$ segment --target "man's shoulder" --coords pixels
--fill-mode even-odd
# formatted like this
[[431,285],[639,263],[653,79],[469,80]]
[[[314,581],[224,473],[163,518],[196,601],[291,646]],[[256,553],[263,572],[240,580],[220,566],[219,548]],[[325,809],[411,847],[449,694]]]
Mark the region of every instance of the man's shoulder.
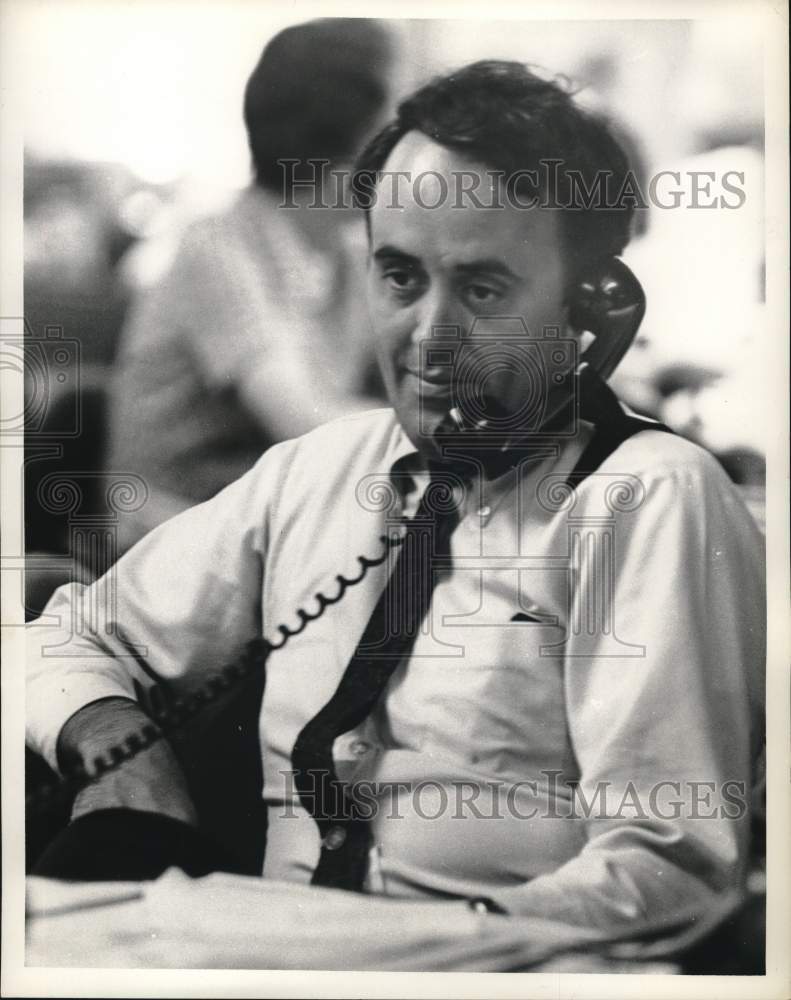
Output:
[[388,406],[349,414],[335,418],[318,426],[295,440],[299,448],[306,451],[319,450],[331,446],[343,452],[354,452],[362,445],[372,448],[386,448],[393,443],[394,436],[400,438],[403,434],[393,409]]
[[602,464],[602,470],[614,471],[616,466],[622,471],[658,479],[675,474],[695,474],[706,478],[726,476],[720,464],[708,450],[681,436],[663,429],[659,425],[653,426],[652,422],[646,422],[646,427],[621,443]]
[[353,495],[360,482],[370,475],[383,479],[389,472],[393,462],[404,449],[405,437],[392,409],[376,409],[334,419],[301,436],[274,444],[263,453],[253,467],[207,502],[233,509],[243,523],[250,518],[257,525],[264,510],[279,511],[290,520],[300,513],[312,516],[317,511],[330,512],[344,496]]
[[649,426],[645,429],[631,436],[610,454],[593,475],[608,483],[620,478],[628,488],[645,499],[679,508],[696,508],[700,510],[726,502],[730,507],[734,501],[740,509],[743,505],[736,488],[717,459],[705,449],[682,436]]
[[379,408],[342,416],[325,423],[299,437],[275,446],[270,452],[282,453],[290,474],[311,477],[322,476],[334,479],[352,471],[384,472],[388,470],[395,459],[407,449],[411,448],[393,410],[389,408]]
[[311,512],[343,509],[345,499],[355,493],[361,483],[372,476],[385,481],[394,461],[405,449],[405,437],[392,409],[377,409],[337,418],[299,437],[278,444],[267,450],[251,473],[251,485],[265,502],[288,513],[291,518],[297,513],[313,516]]

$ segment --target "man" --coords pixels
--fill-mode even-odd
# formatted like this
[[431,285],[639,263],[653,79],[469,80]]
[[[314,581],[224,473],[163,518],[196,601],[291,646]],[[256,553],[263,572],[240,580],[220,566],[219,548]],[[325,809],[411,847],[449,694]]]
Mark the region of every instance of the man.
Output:
[[[763,602],[760,536],[717,462],[693,444],[626,416],[594,371],[581,378],[580,420],[568,405],[574,349],[584,347],[579,284],[627,243],[630,208],[562,209],[564,177],[579,169],[588,187],[600,171],[621,191],[628,165],[604,124],[581,111],[561,88],[512,63],[477,63],[418,90],[362,155],[356,188],[369,214],[368,292],[378,356],[392,408],[349,417],[272,448],[251,472],[214,498],[154,531],[117,564],[118,605],[93,633],[31,628],[29,740],[54,766],[103,754],[148,721],[136,698],[156,680],[170,692],[188,691],[262,635],[269,641],[260,729],[269,820],[264,876],[401,896],[484,897],[487,906],[611,935],[627,932],[635,920],[698,919],[745,879],[753,759],[760,745]],[[191,825],[197,818],[174,757],[161,739],[78,794],[74,816],[114,807],[156,812]],[[46,611],[64,624],[84,606],[76,588],[58,592]],[[616,301],[611,323],[630,312]]]
[[[315,171],[308,158],[325,162],[315,173],[330,179],[330,169],[346,167],[364,139],[378,123],[386,97],[390,41],[383,26],[366,19],[320,19],[284,29],[267,44],[245,90],[244,114],[255,179],[224,211],[195,221],[184,233],[174,258],[134,305],[121,340],[109,406],[109,469],[136,472],[146,478],[150,496],[141,510],[121,515],[122,550],[169,516],[210,497],[248,470],[270,444],[304,433],[335,416],[372,405],[370,371],[374,369],[364,297],[364,232],[357,211],[299,211],[292,182]],[[283,202],[295,205],[290,212],[277,207]],[[327,199],[336,198],[330,182]]]

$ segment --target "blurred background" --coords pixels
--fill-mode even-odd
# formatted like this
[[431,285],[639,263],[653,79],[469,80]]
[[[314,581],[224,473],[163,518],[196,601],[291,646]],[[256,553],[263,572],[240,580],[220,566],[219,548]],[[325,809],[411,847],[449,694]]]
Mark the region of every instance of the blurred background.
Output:
[[[285,308],[273,259],[289,256],[296,280],[319,290],[316,302],[298,303],[300,327],[326,332],[340,275],[357,274],[365,246],[355,224],[338,223],[344,233],[281,231],[269,205],[257,201],[259,228],[230,250],[244,200],[255,189],[243,107],[248,80],[268,40],[301,18],[280,17],[270,3],[224,1],[219,4],[34,2],[19,12],[33,52],[23,86],[26,141],[24,192],[25,315],[33,341],[56,331],[79,346],[69,356],[80,371],[55,383],[50,364],[45,436],[51,442],[74,403],[58,397],[79,390],[82,434],[64,439],[58,458],[35,453],[43,425],[30,428],[26,499],[28,552],[69,552],[64,512],[42,503],[42,481],[57,468],[138,471],[149,485],[148,515],[120,536],[120,549],[171,513],[210,494],[253,462],[245,453],[191,490],[181,470],[195,467],[201,427],[191,427],[191,441],[177,441],[166,429],[179,421],[154,408],[179,380],[190,385],[180,404],[202,412],[201,391],[226,393],[207,404],[215,424],[236,427],[254,455],[271,442],[310,426],[307,412],[257,414],[251,400],[276,379],[320,385],[323,416],[375,403],[382,393],[365,350],[365,320],[357,316],[343,345],[326,343],[324,380],[283,348],[294,329],[293,301]],[[356,131],[342,123],[355,147],[386,117],[400,97],[433,74],[481,58],[515,58],[570,78],[583,102],[614,117],[641,177],[665,171],[743,172],[745,199],[738,209],[650,209],[639,214],[636,237],[624,256],[647,290],[648,311],[636,343],[611,381],[626,402],[714,451],[737,484],[761,524],[768,406],[762,386],[768,335],[764,315],[763,164],[763,90],[761,40],[752,27],[724,21],[484,21],[379,19],[371,32],[283,52],[278,72],[297,90],[268,114],[303,115],[311,94],[332,108],[368,93]],[[214,264],[232,259],[232,282],[244,271],[243,254],[255,265],[249,276],[267,291],[268,328],[255,330],[256,289],[224,294]],[[260,373],[249,354],[234,365],[225,356],[234,352],[228,323],[262,339]],[[157,415],[161,438],[133,427],[143,411]],[[116,447],[112,422],[136,439],[137,451]],[[344,277],[345,308],[359,305],[360,285]],[[201,353],[189,324],[205,324],[208,347]],[[200,317],[185,317],[182,305],[194,297]],[[336,149],[330,157],[341,164],[352,150]],[[184,357],[193,352],[196,369],[186,373]],[[178,470],[181,487],[167,481],[168,470]],[[269,76],[258,82],[266,96],[273,86]],[[256,247],[257,232],[271,234]],[[28,607],[44,598],[29,594]]]

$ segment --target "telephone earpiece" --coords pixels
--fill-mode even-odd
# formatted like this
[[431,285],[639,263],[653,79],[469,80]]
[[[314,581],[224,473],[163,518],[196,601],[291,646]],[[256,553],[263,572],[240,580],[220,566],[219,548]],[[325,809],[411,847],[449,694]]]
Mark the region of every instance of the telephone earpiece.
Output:
[[581,279],[572,295],[569,311],[569,321],[574,330],[590,332],[596,338],[581,358],[605,380],[611,375],[632,343],[645,313],[646,299],[641,285],[631,270],[618,257],[610,257],[603,260]]

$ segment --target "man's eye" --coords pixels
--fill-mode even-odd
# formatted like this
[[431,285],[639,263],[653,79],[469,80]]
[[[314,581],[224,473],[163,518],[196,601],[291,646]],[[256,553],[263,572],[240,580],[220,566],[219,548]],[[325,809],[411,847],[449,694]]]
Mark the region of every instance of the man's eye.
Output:
[[412,278],[412,275],[406,271],[392,271],[384,275],[394,285],[398,287],[406,287]]
[[419,277],[413,270],[403,269],[389,269],[383,273],[383,278],[388,285],[397,292],[408,292],[417,288],[419,284]]
[[470,301],[476,305],[480,305],[488,303],[499,297],[499,291],[491,286],[474,283],[467,286],[467,295]]

